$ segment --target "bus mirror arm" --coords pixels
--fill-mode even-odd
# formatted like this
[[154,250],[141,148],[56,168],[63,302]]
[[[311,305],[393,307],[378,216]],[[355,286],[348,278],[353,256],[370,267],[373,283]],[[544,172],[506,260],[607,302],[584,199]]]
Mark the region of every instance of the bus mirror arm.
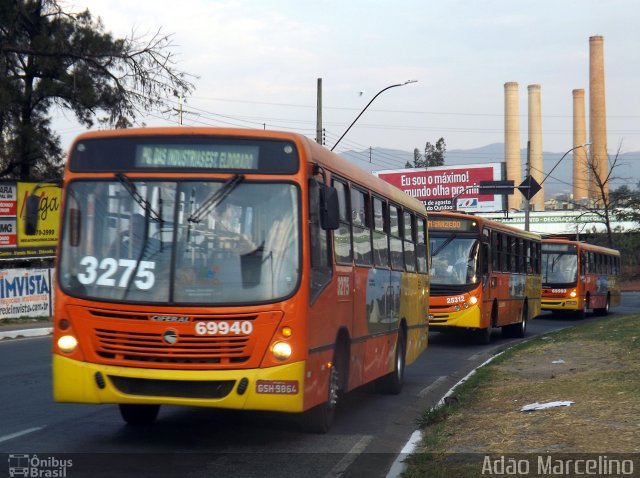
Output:
[[321,225],[324,230],[336,230],[339,226],[339,207],[337,191],[335,188],[322,184],[320,188],[320,215]]

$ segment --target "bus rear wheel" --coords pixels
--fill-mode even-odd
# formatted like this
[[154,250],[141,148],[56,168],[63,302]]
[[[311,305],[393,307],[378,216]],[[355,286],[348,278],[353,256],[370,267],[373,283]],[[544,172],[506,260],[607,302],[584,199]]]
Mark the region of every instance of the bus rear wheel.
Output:
[[390,373],[377,379],[375,383],[376,389],[378,392],[386,394],[396,395],[400,393],[402,389],[404,381],[404,374],[406,362],[406,343],[403,332],[399,330],[397,340],[395,358],[395,363],[394,370]]
[[132,404],[119,404],[120,413],[125,422],[130,425],[137,426],[150,425],[154,423],[159,412],[160,405]]
[[599,308],[595,309],[594,310],[595,315],[600,316],[607,316],[609,312],[610,308],[610,298],[611,297],[607,296],[605,305],[603,308]]

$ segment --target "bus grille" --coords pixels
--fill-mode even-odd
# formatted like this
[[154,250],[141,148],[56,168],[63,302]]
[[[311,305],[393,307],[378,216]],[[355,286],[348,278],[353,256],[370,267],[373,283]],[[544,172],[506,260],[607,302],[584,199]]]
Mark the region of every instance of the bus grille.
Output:
[[145,379],[115,376],[110,375],[109,378],[117,389],[121,392],[129,395],[146,396],[154,396],[188,398],[215,399],[222,398],[228,395],[231,391],[235,383],[235,380],[215,381],[197,381]]
[[248,360],[250,354],[247,348],[250,339],[245,336],[230,337],[204,336],[181,334],[175,344],[167,344],[159,333],[154,333],[123,331],[103,329],[95,329],[95,337],[97,341],[96,352],[101,358],[141,363],[192,364],[239,364]]

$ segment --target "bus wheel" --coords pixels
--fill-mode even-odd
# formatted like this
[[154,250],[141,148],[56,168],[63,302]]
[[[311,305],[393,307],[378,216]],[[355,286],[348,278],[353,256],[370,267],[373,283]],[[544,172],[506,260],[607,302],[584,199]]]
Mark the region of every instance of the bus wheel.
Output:
[[160,405],[121,404],[119,405],[120,412],[122,417],[127,424],[137,426],[146,425],[150,425],[154,423],[157,417],[159,411]]
[[606,307],[595,309],[594,311],[596,315],[601,316],[607,316],[609,312],[610,308],[610,299],[608,295],[607,296],[605,306]]
[[377,379],[375,383],[376,389],[380,393],[396,395],[400,393],[402,389],[404,380],[404,374],[406,362],[406,342],[404,337],[404,333],[401,329],[398,334],[395,357],[395,363],[394,370],[390,373]]
[[339,370],[339,364],[334,360],[330,372],[327,401],[316,406],[303,414],[303,425],[306,430],[313,433],[327,433],[332,425],[334,418],[339,395],[339,385],[340,381]]
[[506,337],[520,338],[524,338],[526,333],[527,322],[528,314],[528,307],[527,303],[525,303],[522,310],[521,317],[521,321],[517,323],[504,326],[502,328],[503,335]]
[[587,310],[589,307],[589,296],[586,296],[586,297],[581,308],[575,312],[575,315],[576,319],[584,319],[586,315]]
[[488,327],[481,329],[474,330],[475,334],[476,343],[482,345],[487,345],[491,342],[492,326],[490,324]]

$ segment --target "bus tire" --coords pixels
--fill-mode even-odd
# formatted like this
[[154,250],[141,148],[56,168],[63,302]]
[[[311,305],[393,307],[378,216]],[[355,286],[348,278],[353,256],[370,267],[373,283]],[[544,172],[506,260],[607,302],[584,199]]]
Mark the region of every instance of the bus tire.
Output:
[[150,425],[154,423],[159,412],[160,405],[134,404],[119,404],[120,413],[124,421],[129,425],[138,426]]
[[346,366],[343,347],[337,346],[330,371],[329,381],[326,401],[303,413],[303,426],[306,431],[313,433],[323,434],[328,432],[333,422],[341,389],[341,374],[346,374]]
[[587,295],[584,300],[583,305],[580,310],[576,310],[575,314],[575,318],[578,319],[584,319],[586,315],[586,313],[589,307],[589,299],[590,301],[589,295]]
[[611,296],[607,295],[605,306],[606,307],[594,309],[594,311],[595,315],[600,316],[606,316],[609,314],[610,306],[610,297]]
[[523,305],[520,322],[501,327],[504,337],[520,338],[524,338],[526,334],[527,321],[528,317],[528,305],[526,301]]
[[375,383],[376,389],[379,393],[394,395],[400,394],[404,381],[404,375],[406,363],[406,341],[404,333],[401,328],[398,332],[398,336],[396,346],[394,370],[388,374],[377,379]]

